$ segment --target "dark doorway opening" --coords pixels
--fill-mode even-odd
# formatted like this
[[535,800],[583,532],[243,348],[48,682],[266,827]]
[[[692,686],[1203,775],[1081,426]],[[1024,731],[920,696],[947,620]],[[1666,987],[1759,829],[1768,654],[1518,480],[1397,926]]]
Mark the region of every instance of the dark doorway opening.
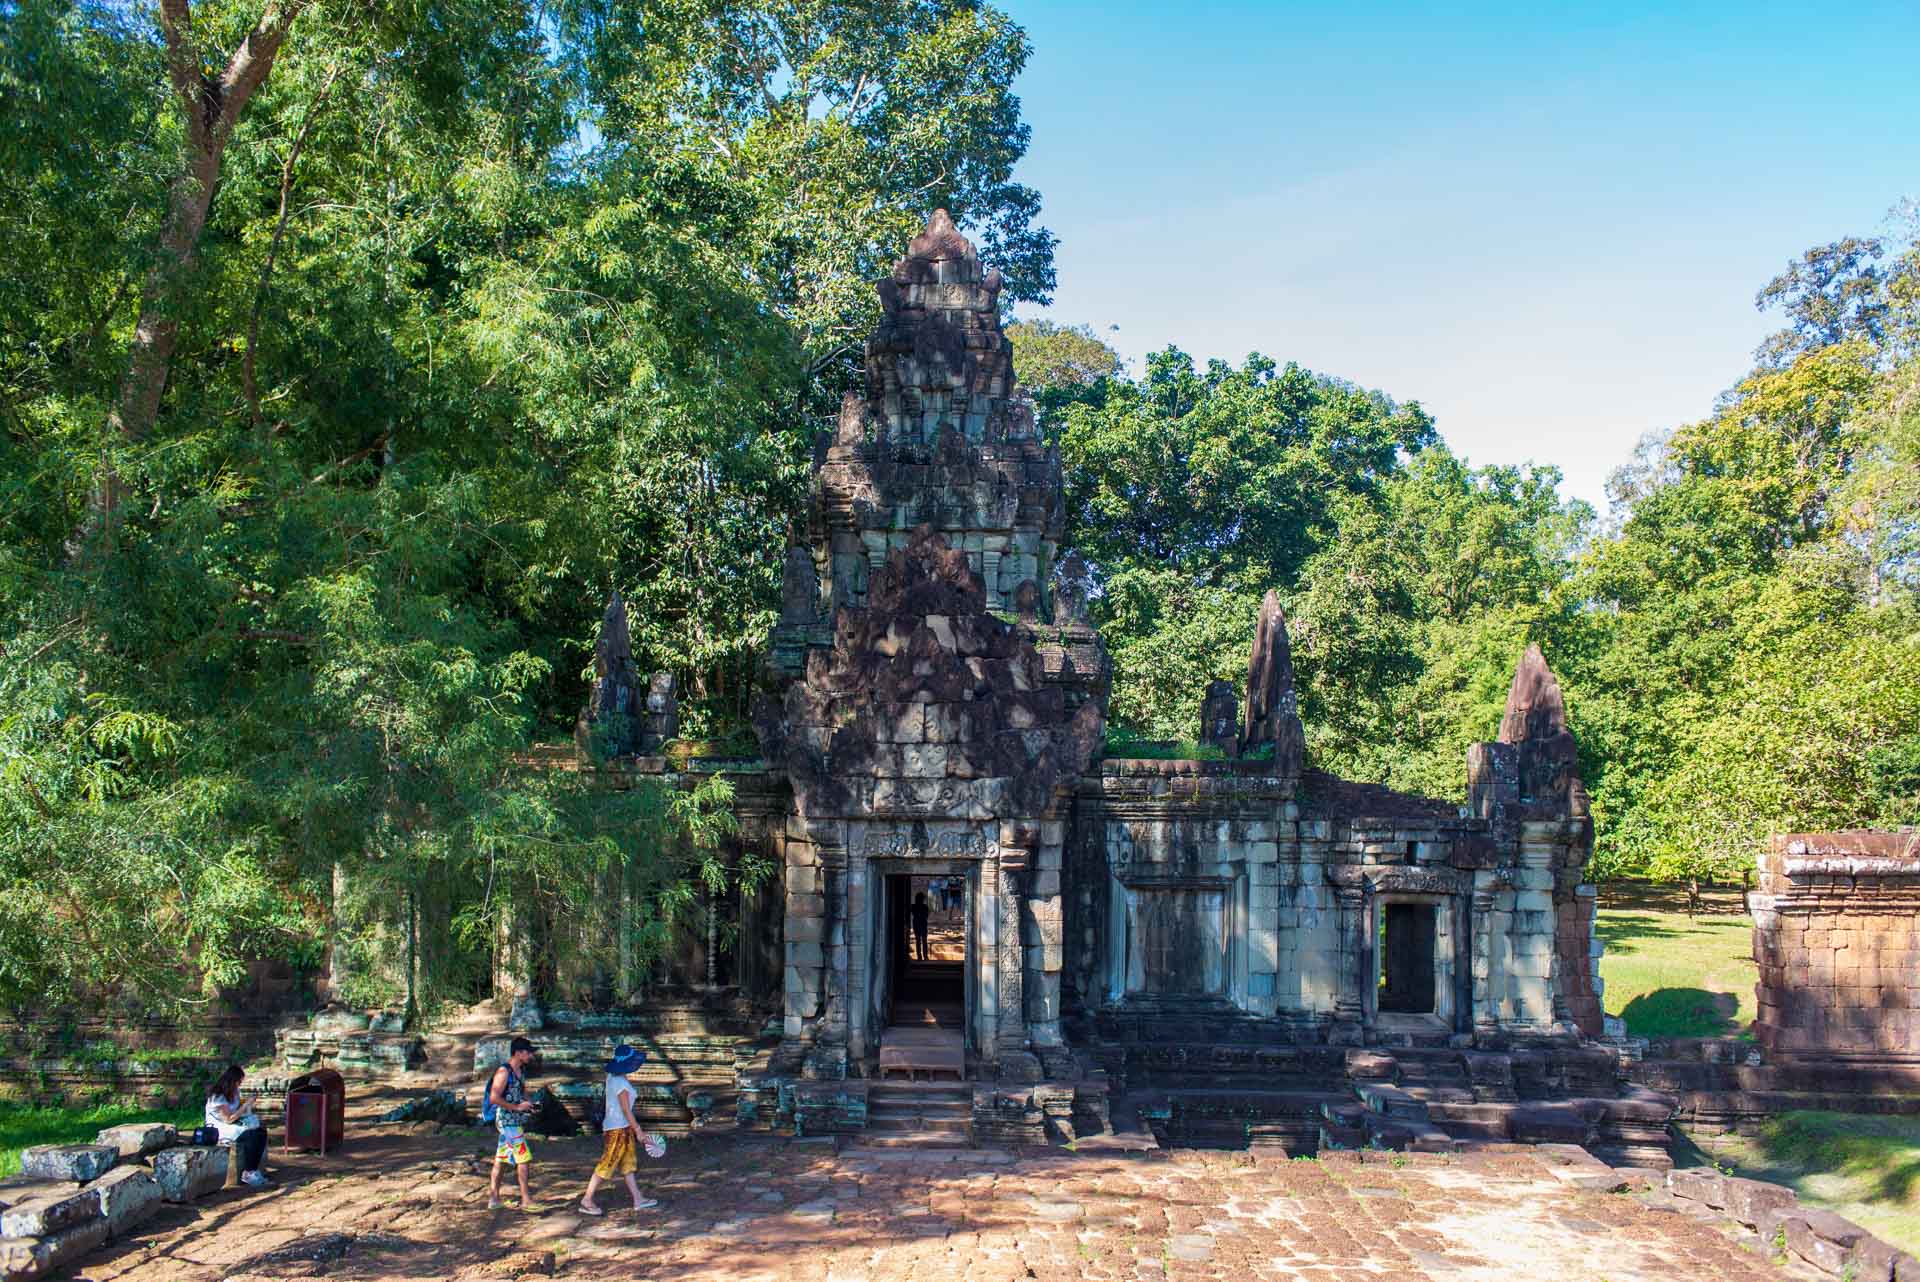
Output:
[[1387,902],[1381,914],[1378,1010],[1383,1013],[1431,1014],[1435,1012],[1436,938],[1437,906],[1430,903]]
[[886,876],[889,981],[880,1062],[882,1076],[895,1071],[965,1075],[967,878],[962,874],[943,875],[897,874]]

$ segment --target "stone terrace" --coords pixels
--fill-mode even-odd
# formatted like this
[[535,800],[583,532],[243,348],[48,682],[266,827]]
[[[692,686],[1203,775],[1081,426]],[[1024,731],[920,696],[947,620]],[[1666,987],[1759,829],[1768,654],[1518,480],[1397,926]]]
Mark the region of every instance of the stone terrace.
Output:
[[1311,1162],[1198,1151],[1133,1153],[846,1150],[745,1135],[704,1137],[677,1144],[648,1179],[662,1206],[637,1218],[603,1194],[603,1221],[570,1211],[599,1147],[598,1137],[538,1143],[535,1187],[545,1212],[486,1211],[482,1133],[417,1126],[362,1127],[348,1154],[324,1159],[302,1154],[280,1168],[283,1183],[265,1194],[226,1193],[166,1212],[143,1233],[87,1260],[79,1274],[92,1282],[283,1282],[293,1279],[485,1279],[527,1277],[875,1282],[1119,1279],[1427,1279],[1466,1282],[1529,1276],[1559,1281],[1794,1278],[1664,1194],[1611,1193],[1589,1157],[1554,1147],[1454,1155],[1340,1153]]

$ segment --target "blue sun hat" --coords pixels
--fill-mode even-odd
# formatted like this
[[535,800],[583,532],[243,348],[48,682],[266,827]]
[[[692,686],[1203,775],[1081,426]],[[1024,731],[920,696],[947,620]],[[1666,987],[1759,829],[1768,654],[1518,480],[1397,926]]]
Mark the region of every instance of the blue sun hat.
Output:
[[606,1064],[606,1073],[615,1076],[624,1076],[640,1066],[645,1060],[645,1054],[624,1043],[616,1047],[613,1058]]

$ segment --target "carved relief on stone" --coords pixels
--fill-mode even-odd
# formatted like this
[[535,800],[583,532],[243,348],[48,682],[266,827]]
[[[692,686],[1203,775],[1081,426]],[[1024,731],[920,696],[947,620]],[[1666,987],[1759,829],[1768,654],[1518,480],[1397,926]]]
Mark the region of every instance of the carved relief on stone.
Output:
[[1232,682],[1217,680],[1207,685],[1202,705],[1199,743],[1222,749],[1229,758],[1237,755],[1241,732],[1239,694]]
[[870,813],[978,820],[1017,814],[1041,814],[1057,803],[1056,790],[1085,769],[1101,738],[1104,714],[1094,700],[1070,709],[1062,688],[1047,681],[1045,667],[1025,631],[991,614],[980,580],[964,554],[924,526],[874,572],[865,608],[842,607],[835,615],[833,646],[809,652],[803,678],[789,686],[780,704],[764,703],[755,720],[766,752],[787,769],[804,813],[818,815]]
[[812,553],[808,548],[796,545],[788,549],[783,564],[781,609],[780,622],[782,626],[807,626],[815,622],[819,614],[820,582]]
[[1076,551],[1070,551],[1056,562],[1052,577],[1051,590],[1054,622],[1057,626],[1089,627],[1090,623],[1089,603],[1093,587],[1092,566]]

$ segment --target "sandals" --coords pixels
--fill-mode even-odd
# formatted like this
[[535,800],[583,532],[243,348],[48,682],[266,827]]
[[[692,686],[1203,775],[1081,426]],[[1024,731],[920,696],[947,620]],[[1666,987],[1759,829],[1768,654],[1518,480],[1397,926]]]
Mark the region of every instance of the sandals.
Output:
[[576,1210],[582,1214],[598,1217],[606,1214],[604,1209],[596,1205],[581,1202],[576,1204]]

